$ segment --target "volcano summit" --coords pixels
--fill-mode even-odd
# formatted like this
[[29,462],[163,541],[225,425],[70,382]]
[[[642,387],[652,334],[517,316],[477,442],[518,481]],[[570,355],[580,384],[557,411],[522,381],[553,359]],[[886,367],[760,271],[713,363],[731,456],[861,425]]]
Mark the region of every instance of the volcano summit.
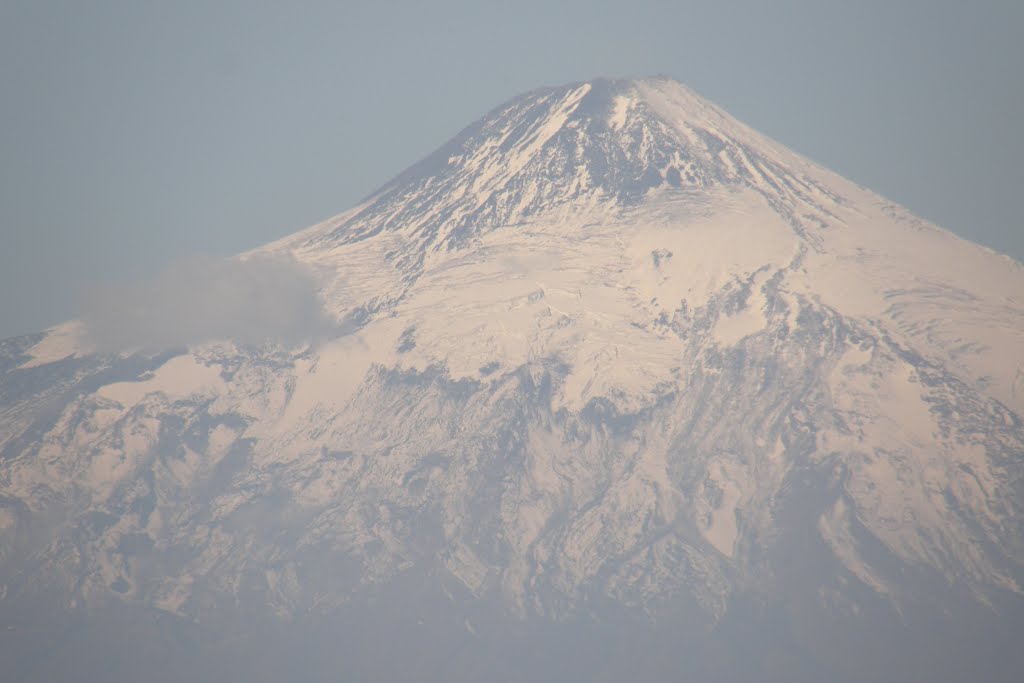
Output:
[[0,623],[0,657],[16,681],[75,680],[632,680],[1014,680],[1024,666],[1019,640],[1024,619],[1024,268],[1011,259],[957,238],[760,135],[673,80],[655,79],[593,81],[531,92],[502,105],[346,213],[237,258],[297,260],[312,272],[333,330],[310,343],[246,345],[222,339],[171,350],[97,353],[80,322],[0,344]]

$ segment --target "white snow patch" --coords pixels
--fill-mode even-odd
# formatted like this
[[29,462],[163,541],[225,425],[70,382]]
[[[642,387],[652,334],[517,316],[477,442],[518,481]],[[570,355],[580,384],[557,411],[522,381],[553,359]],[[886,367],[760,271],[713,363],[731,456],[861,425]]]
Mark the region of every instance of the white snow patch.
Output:
[[613,100],[612,112],[607,123],[611,129],[616,130],[623,128],[627,121],[627,117],[629,112],[633,106],[632,100],[626,96],[618,95]]
[[485,585],[488,573],[488,567],[467,547],[461,543],[454,543],[443,559],[445,565],[452,574],[460,581],[475,595],[480,595]]
[[159,392],[169,397],[180,398],[206,393],[213,395],[222,393],[227,389],[217,366],[201,364],[193,354],[183,354],[169,360],[149,376],[141,381],[118,382],[103,387],[97,392],[100,396],[116,401],[126,408],[136,404],[148,394]]
[[768,276],[767,271],[763,271],[754,278],[751,294],[744,308],[732,315],[720,317],[716,323],[713,332],[714,337],[722,346],[733,346],[744,338],[765,328],[768,323],[764,313],[765,299],[760,287]]
[[79,321],[73,321],[52,327],[45,332],[45,336],[33,346],[26,351],[31,358],[20,366],[20,370],[36,367],[55,362],[89,351],[86,341],[84,326]]
[[699,507],[706,520],[701,531],[704,538],[721,553],[727,557],[732,558],[735,552],[735,544],[739,534],[737,519],[738,505],[743,494],[745,473],[733,463],[715,462],[709,468],[707,476],[708,481],[717,493],[719,501],[708,501],[705,497]]
[[849,510],[844,500],[839,498],[830,510],[820,516],[817,527],[822,537],[829,545],[839,561],[855,576],[866,585],[882,595],[890,594],[890,589],[884,581],[877,577],[869,565],[860,557],[855,540],[850,529]]

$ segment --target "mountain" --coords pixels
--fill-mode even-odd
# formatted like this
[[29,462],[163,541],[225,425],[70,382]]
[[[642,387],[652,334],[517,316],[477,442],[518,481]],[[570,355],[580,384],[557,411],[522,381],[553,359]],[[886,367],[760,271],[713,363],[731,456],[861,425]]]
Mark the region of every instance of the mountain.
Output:
[[1024,663],[1018,638],[1024,617],[1024,267],[934,226],[758,134],[672,79],[603,80],[538,90],[504,103],[348,212],[238,258],[293,258],[314,273],[333,327],[300,344],[209,341],[160,351],[96,349],[80,322],[0,345],[0,657],[13,680],[652,680],[1015,680]]

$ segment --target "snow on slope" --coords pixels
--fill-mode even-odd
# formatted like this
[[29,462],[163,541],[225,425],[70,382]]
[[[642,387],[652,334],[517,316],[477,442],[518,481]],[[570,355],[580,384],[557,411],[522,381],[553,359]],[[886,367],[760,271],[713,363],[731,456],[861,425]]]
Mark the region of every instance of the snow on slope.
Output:
[[[1018,510],[1024,446],[1021,359],[1024,355],[1024,268],[928,224],[762,137],[672,80],[598,81],[536,91],[504,104],[352,210],[263,249],[289,252],[322,275],[324,300],[341,324],[338,336],[308,349],[247,349],[220,342],[157,358],[75,356],[56,331],[27,349],[9,351],[17,366],[4,375],[0,553],[21,591],[33,589],[17,558],[87,602],[111,594],[195,616],[220,599],[243,600],[247,590],[281,614],[330,608],[417,567],[440,566],[474,595],[498,593],[514,611],[556,614],[592,594],[651,609],[668,596],[688,594],[714,619],[725,613],[730,594],[771,588],[785,543],[821,544],[839,569],[815,577],[830,592],[853,580],[897,602],[915,594],[913,572],[940,577],[986,601],[1000,589],[1020,594],[1024,563],[1024,518]],[[27,530],[36,518],[65,520],[41,548]],[[63,362],[60,382],[43,372]]]
[[[346,291],[373,308],[400,296],[431,259],[444,259],[443,250],[504,226],[518,231],[533,222],[558,224],[565,239],[579,226],[635,221],[628,209],[661,201],[669,205],[662,244],[651,243],[652,251],[686,239],[687,248],[671,252],[697,287],[715,286],[710,267],[730,274],[734,266],[714,251],[763,250],[766,264],[774,257],[770,224],[756,216],[767,204],[788,226],[788,238],[799,238],[807,277],[793,286],[846,314],[880,320],[958,371],[957,376],[1022,412],[1024,393],[1014,389],[1024,342],[1024,271],[1019,264],[921,221],[883,199],[802,158],[743,125],[668,78],[637,81],[606,81],[535,92],[504,105],[378,192],[358,209],[276,245],[335,272],[367,272],[359,291]],[[683,231],[691,213],[714,203],[703,195],[714,188],[754,190],[761,198],[749,218],[722,211],[729,225],[704,235]],[[374,267],[363,269],[350,261],[371,256]],[[347,249],[378,233],[373,247]]]

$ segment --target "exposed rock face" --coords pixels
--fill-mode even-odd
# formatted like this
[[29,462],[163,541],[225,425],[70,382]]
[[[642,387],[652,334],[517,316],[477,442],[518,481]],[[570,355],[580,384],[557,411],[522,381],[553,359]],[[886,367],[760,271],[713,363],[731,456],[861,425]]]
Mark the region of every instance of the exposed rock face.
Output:
[[[322,664],[309,678],[332,672],[334,652],[366,677],[387,669],[387,657],[359,659],[359,623],[418,642],[394,676],[515,679],[517,647],[547,652],[532,677],[676,677],[684,660],[696,679],[907,678],[1013,675],[1012,630],[1024,611],[1024,268],[932,226],[758,135],[672,80],[589,82],[529,93],[498,108],[351,211],[260,250],[288,254],[316,270],[338,332],[301,348],[241,347],[226,341],[161,353],[94,354],[73,324],[0,345],[0,616],[11,622],[42,613],[106,624],[117,633],[158,613],[171,623],[232,624],[239,637],[215,651],[177,643],[205,663],[263,641]],[[30,681],[51,674],[31,648],[18,651],[21,675]],[[622,669],[592,645],[619,642]],[[225,676],[273,675],[255,660]],[[431,635],[407,627],[409,620],[434,623]],[[344,648],[327,634],[346,633]]]

